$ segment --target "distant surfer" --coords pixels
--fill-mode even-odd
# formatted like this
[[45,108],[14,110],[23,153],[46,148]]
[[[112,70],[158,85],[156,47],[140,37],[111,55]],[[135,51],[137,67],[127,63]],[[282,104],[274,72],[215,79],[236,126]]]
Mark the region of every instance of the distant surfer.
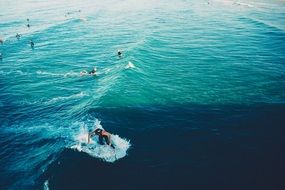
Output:
[[17,39],[19,40],[21,36],[21,34],[17,33],[16,36]]
[[86,75],[96,75],[97,69],[95,66],[91,71],[87,72],[89,71],[84,71],[80,72],[80,74],[81,76]]
[[[104,145],[106,142],[106,144],[110,146],[114,149],[115,149],[114,145],[111,142],[111,134],[104,130],[99,128],[96,128],[96,129],[88,134],[88,143],[90,143],[90,138],[91,138],[96,135],[98,135],[99,139],[99,144]],[[105,140],[105,143],[104,142]]]
[[4,40],[0,38],[0,44],[3,44],[4,42]]
[[30,24],[29,23],[30,19],[28,18],[26,19],[28,23],[26,26],[29,28],[30,28]]
[[31,39],[30,42],[31,48],[34,48],[34,44],[35,45],[33,41]]
[[119,50],[118,49],[117,54],[120,58],[122,56],[122,52],[123,51]]

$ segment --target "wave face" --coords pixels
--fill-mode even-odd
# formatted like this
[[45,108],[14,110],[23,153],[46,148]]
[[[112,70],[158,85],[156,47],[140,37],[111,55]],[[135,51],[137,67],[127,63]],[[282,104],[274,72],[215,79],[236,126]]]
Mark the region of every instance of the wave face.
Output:
[[[266,173],[272,173],[267,163],[279,163],[269,155],[279,155],[275,158],[285,158],[272,148],[283,143],[281,139],[285,97],[285,2],[280,0],[211,0],[207,1],[195,0],[124,0],[119,2],[114,0],[35,1],[31,0],[16,0],[12,2],[1,0],[0,5],[0,39],[4,42],[0,46],[0,189],[93,189],[91,175],[107,183],[114,189],[145,189],[151,187],[158,189],[194,187],[223,189],[236,183],[235,179],[241,179],[237,189],[246,189],[246,184],[252,184],[250,176],[257,176],[254,180],[261,183],[250,188],[268,187],[261,182],[278,180],[278,172],[270,177],[261,174],[256,175],[257,168],[263,168]],[[86,144],[86,133],[94,128],[94,122],[112,134],[115,151],[107,146],[99,146],[95,137],[90,145]],[[97,68],[96,75],[79,74],[84,71],[89,72],[95,67]],[[131,182],[128,187],[123,182],[126,178]],[[30,39],[35,43],[34,48],[30,47]],[[227,180],[223,184],[217,176]],[[112,185],[105,179],[114,179]],[[16,38],[17,33],[23,34],[20,38]],[[122,52],[122,56],[117,56],[118,50]],[[265,161],[255,162],[261,157]],[[233,168],[234,174],[226,168]],[[219,170],[221,175],[214,175]],[[248,158],[240,157],[248,154]]]

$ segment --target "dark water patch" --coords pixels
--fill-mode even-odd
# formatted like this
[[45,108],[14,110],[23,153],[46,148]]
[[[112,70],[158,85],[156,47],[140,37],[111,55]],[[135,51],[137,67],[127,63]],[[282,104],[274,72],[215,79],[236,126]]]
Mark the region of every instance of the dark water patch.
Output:
[[151,109],[141,108],[101,108],[90,110],[89,114],[100,118],[105,129],[130,139],[132,146],[128,156],[112,164],[101,161],[86,154],[66,149],[44,174],[42,181],[49,180],[50,189],[88,189],[92,188],[117,189],[171,189],[175,188],[182,189],[189,189],[189,187],[197,189],[255,189],[276,188],[283,184],[282,179],[282,172],[285,167],[283,163],[285,155],[281,150],[284,143],[283,137],[284,131],[283,125],[285,121],[283,116],[285,112],[284,105],[229,106],[199,106],[190,105],[177,107],[159,107]]

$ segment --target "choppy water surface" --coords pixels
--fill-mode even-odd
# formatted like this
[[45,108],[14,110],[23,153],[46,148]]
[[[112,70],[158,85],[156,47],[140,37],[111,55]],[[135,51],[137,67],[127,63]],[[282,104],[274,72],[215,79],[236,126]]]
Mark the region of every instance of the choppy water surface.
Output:
[[[174,189],[239,189],[272,188],[282,186],[281,175],[285,155],[282,151],[285,105],[285,3],[281,1],[258,0],[244,1],[218,0],[200,1],[196,0],[152,1],[148,0],[100,1],[32,1],[12,1],[0,0],[0,37],[4,42],[0,47],[1,58],[0,63],[0,189],[91,189],[95,187],[109,189]],[[114,155],[112,150],[94,143],[92,148],[86,146],[84,137],[95,125],[99,125],[114,134],[118,152]],[[97,66],[97,76],[80,76],[81,71],[90,69]],[[124,51],[122,57],[117,56],[117,49]],[[34,49],[29,46],[30,39],[35,42]],[[19,40],[14,36],[18,33],[23,34]]]

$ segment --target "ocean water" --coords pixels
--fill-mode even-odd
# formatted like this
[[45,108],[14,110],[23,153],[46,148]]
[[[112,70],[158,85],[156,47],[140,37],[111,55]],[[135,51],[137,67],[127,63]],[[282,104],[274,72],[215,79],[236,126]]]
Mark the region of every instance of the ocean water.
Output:
[[[280,0],[208,0],[156,0],[105,0],[40,1],[32,0],[14,1],[0,0],[0,37],[4,42],[0,47],[1,58],[0,63],[0,189],[6,190],[31,189],[59,190],[68,189],[208,189],[282,189],[285,185],[284,179],[285,85],[285,2]],[[94,138],[91,145],[86,145],[86,135],[94,126],[101,127],[113,134],[112,138],[116,148],[115,152],[107,146],[99,146]],[[97,69],[97,76],[79,76],[82,70],[91,70],[95,65]],[[123,52],[121,57],[116,56],[119,49]],[[29,45],[31,39],[35,44],[34,49]],[[18,32],[22,35],[19,40],[15,36]]]

